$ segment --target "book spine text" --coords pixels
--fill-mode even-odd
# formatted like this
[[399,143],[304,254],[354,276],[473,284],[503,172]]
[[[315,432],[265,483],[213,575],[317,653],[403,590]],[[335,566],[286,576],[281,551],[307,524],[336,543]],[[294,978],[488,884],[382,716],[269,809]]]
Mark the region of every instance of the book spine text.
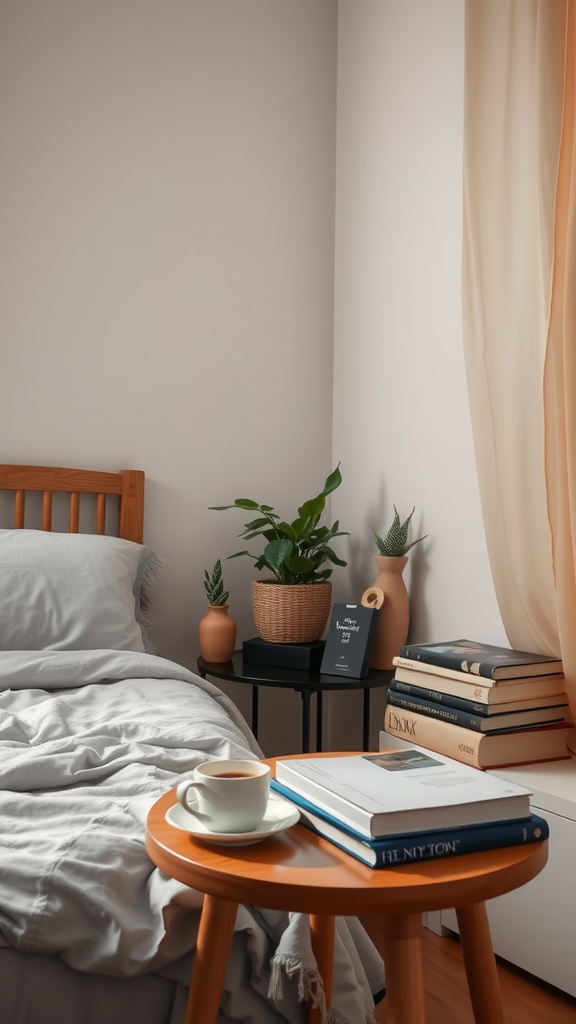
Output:
[[412,711],[472,730],[482,732],[484,719],[480,716],[445,705],[409,696],[390,690],[387,699],[389,704],[403,708],[408,711]]
[[480,767],[479,746],[482,734],[446,723],[447,728],[438,730],[439,721],[429,717],[421,716],[415,717],[414,714],[387,704],[385,711],[385,731],[409,742],[431,749],[475,767]]

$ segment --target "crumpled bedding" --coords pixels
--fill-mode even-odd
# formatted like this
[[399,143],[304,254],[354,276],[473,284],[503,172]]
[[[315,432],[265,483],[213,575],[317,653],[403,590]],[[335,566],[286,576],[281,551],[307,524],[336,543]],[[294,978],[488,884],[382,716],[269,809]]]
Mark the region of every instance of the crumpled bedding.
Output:
[[[0,932],[16,951],[55,954],[77,971],[126,978],[158,972],[187,985],[202,896],[166,876],[151,864],[144,847],[145,818],[153,801],[188,775],[197,763],[215,757],[262,757],[262,753],[238,710],[217,687],[170,661],[141,653],[102,651],[0,652]],[[301,916],[240,907],[223,1005],[228,1021],[299,1022],[304,1019],[300,988],[306,972],[315,969]],[[356,1024],[372,1021],[372,993],[382,986],[382,965],[369,939],[356,923],[339,920],[333,1008],[328,1019],[335,1024]],[[279,966],[287,949],[302,962],[291,979]]]

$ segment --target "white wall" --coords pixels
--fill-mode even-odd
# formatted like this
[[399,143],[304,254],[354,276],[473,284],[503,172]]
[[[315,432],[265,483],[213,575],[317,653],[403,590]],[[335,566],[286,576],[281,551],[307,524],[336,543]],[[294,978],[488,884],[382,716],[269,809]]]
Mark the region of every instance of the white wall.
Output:
[[[476,480],[463,366],[460,317],[463,4],[458,0],[273,0],[4,0],[0,7],[0,345],[0,460],[114,469],[137,467],[147,471],[146,539],[166,559],[152,616],[159,652],[193,667],[197,651],[196,623],[204,612],[203,569],[235,550],[243,516],[207,510],[243,494],[276,505],[286,515],[317,490],[340,459],[344,483],[333,499],[333,511],[353,536],[342,545],[350,565],[333,576],[339,599],[357,599],[374,578],[372,529],[385,530],[395,502],[403,516],[416,504],[414,528],[431,536],[414,550],[406,577],[411,594],[413,640],[468,635],[505,642],[487,563]],[[262,739],[268,751],[298,750],[300,697],[271,689],[261,694]],[[223,563],[240,640],[254,634],[249,598],[250,562]],[[356,745],[360,738],[360,695],[341,695],[331,702],[333,744]],[[250,691],[233,685],[228,690],[248,714]],[[374,737],[381,721],[375,700]]]
[[[427,533],[430,537],[413,549],[405,574],[411,601],[411,639],[416,642],[464,637],[506,644],[489,570],[478,492],[463,361],[460,290],[463,116],[464,4],[459,0],[342,0],[339,4],[335,341],[333,459],[341,459],[345,485],[334,497],[332,509],[352,535],[348,543],[349,567],[337,578],[340,600],[358,600],[375,578],[373,530],[383,534],[392,520],[394,503],[403,519],[416,505],[411,539]],[[333,709],[332,746],[349,747],[352,695]],[[372,728],[379,724],[375,700]]]
[[[337,10],[333,0],[24,0],[4,0],[0,7],[0,345],[0,460],[114,470],[135,467],[147,473],[145,539],[166,559],[152,616],[159,653],[195,667],[198,620],[206,610],[202,571],[237,549],[242,515],[208,512],[208,506],[246,495],[277,506],[287,516],[321,488],[331,466],[336,50]],[[300,696],[271,690],[262,701],[263,735],[269,748],[299,749]],[[245,559],[223,565],[240,640],[255,634],[250,608],[251,562]],[[243,687],[236,700],[248,710],[250,691]]]

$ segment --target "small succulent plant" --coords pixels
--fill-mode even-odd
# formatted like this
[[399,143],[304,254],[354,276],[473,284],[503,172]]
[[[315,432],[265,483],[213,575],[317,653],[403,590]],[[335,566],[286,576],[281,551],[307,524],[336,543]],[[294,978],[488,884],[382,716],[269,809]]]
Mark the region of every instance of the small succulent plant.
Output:
[[404,522],[402,524],[395,505],[394,504],[394,519],[384,538],[380,537],[374,530],[374,535],[379,554],[383,556],[392,557],[399,557],[403,556],[415,545],[425,539],[429,535],[425,535],[409,543],[407,541],[410,522],[415,511],[415,507]]
[[208,599],[209,604],[219,606],[225,605],[229,596],[229,592],[224,590],[221,561],[222,560],[218,559],[210,575],[207,570],[204,570],[204,586]]

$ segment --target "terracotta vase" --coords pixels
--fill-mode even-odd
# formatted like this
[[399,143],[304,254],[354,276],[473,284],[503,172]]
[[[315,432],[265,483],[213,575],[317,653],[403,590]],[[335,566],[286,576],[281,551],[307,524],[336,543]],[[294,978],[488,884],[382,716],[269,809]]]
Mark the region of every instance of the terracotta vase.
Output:
[[388,670],[393,668],[392,659],[397,656],[401,647],[406,643],[409,626],[409,601],[408,594],[402,574],[408,560],[408,556],[390,557],[378,555],[374,556],[378,574],[373,586],[381,589],[384,595],[384,600],[379,612],[378,622],[371,654],[370,667],[379,670]]
[[236,623],[228,613],[229,605],[209,605],[207,613],[200,621],[198,628],[200,651],[202,656],[207,662],[222,663],[231,659],[235,646],[237,628]]

